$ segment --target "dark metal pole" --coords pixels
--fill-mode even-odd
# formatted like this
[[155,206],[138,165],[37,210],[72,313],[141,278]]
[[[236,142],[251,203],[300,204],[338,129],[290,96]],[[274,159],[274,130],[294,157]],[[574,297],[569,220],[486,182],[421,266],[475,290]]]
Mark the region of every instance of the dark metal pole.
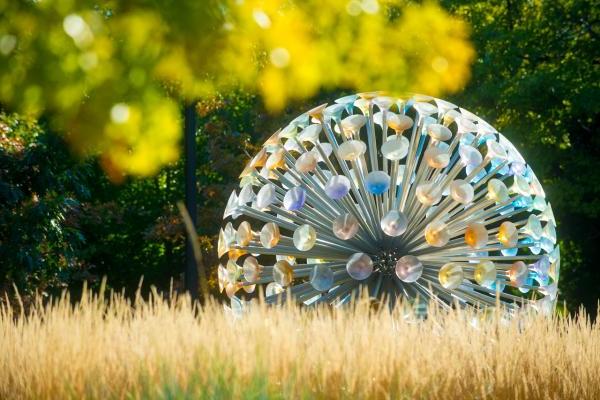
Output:
[[[184,117],[184,123],[185,189],[185,205],[192,221],[194,228],[197,226],[197,187],[196,168],[197,164],[196,137],[197,118],[195,108],[195,102],[185,104]],[[190,240],[186,240],[185,265],[185,273],[184,277],[185,289],[193,299],[198,299],[198,275],[197,264],[194,255],[194,251]]]

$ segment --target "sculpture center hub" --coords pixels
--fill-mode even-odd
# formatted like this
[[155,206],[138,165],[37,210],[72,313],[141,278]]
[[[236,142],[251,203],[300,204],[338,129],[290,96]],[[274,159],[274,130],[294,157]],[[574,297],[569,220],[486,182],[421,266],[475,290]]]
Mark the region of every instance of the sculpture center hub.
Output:
[[373,259],[375,265],[378,265],[378,269],[382,274],[386,275],[390,275],[394,274],[397,261],[401,258],[403,254],[397,249],[388,249],[390,250],[385,250],[374,256]]

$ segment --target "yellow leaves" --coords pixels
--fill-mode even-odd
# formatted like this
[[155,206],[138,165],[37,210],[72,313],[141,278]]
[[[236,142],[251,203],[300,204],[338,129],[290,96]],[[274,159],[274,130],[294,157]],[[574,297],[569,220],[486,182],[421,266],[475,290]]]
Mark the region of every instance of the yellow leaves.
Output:
[[419,7],[413,6],[406,7],[400,21],[399,33],[404,39],[405,45],[404,50],[414,63],[420,65],[420,68],[414,68],[410,90],[435,96],[445,92],[453,92],[458,90],[465,84],[469,77],[470,65],[474,56],[474,51],[468,40],[468,28],[465,23],[458,19],[449,15],[434,3],[428,2]]
[[[474,52],[468,40],[468,26],[432,2],[412,6],[398,0],[302,0],[206,0],[200,5],[185,2],[168,4],[132,4],[116,0],[109,16],[101,10],[81,7],[74,2],[10,3],[4,11],[9,17],[0,30],[0,42],[4,36],[9,45],[15,37],[15,50],[0,52],[0,101],[21,111],[48,112],[55,128],[66,133],[75,150],[83,154],[99,153],[108,172],[115,178],[125,174],[148,176],[177,157],[181,127],[180,114],[175,99],[202,99],[238,86],[260,93],[268,110],[276,113],[291,101],[308,98],[322,89],[344,88],[358,91],[385,90],[392,92],[418,91],[433,95],[460,89],[467,80]],[[128,105],[129,119],[119,124],[110,118],[115,105]]]
[[385,89],[393,92],[420,91],[434,95],[449,91],[456,91],[466,82],[474,52],[468,40],[468,30],[465,24],[431,2],[419,6],[407,5],[397,1],[379,2],[375,0],[332,1],[325,3],[314,0],[295,2],[279,0],[247,1],[232,6],[228,44],[223,50],[223,60],[247,60],[246,64],[224,62],[222,69],[242,78],[241,82],[251,87],[256,83],[270,111],[278,111],[290,100],[305,98],[314,94],[321,88],[345,87],[361,91],[377,89]]
[[[180,131],[179,122],[180,118],[177,104],[171,100],[158,97],[150,97],[147,101],[140,103],[119,103],[112,106],[110,112],[110,122],[105,126],[104,137],[103,165],[111,170],[113,179],[118,179],[119,172],[140,176],[148,176],[156,173],[164,165],[176,161],[179,154],[178,140]],[[122,134],[127,131],[127,135]]]

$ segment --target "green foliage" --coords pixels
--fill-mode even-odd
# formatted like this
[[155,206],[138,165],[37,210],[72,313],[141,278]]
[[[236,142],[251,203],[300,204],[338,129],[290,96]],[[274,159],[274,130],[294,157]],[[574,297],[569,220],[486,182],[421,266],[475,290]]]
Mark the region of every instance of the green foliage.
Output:
[[12,115],[0,114],[0,257],[2,261],[0,269],[0,286],[5,288],[13,282],[26,291],[64,285],[76,271],[85,274],[85,267],[79,264],[76,255],[86,240],[75,220],[81,209],[80,201],[89,197],[89,188],[86,181],[91,171],[90,164],[79,162],[71,157],[62,139],[43,130],[32,121]]
[[457,103],[485,118],[507,136],[521,151],[540,179],[553,206],[557,220],[559,237],[563,240],[561,245],[562,267],[560,289],[570,311],[574,311],[583,303],[593,315],[597,306],[600,274],[595,262],[600,258],[598,243],[600,216],[600,74],[599,61],[600,7],[590,0],[514,1],[472,1],[446,2],[449,8],[470,22],[473,30],[472,37],[478,52],[471,81],[462,94],[455,97]]
[[[85,161],[73,156],[62,139],[31,120],[16,116],[1,115],[0,172],[0,257],[3,261],[0,270],[0,291],[11,291],[13,282],[24,295],[37,291],[51,293],[68,286],[78,291],[82,278],[93,284],[106,274],[109,286],[117,289],[125,288],[131,295],[144,275],[145,289],[151,284],[167,290],[173,277],[176,290],[180,283],[179,275],[183,267],[185,233],[175,204],[183,197],[183,160],[162,169],[154,178],[139,179],[129,178],[117,186],[102,171],[97,160]],[[236,184],[236,178],[247,159],[246,153],[254,153],[256,149],[252,143],[267,132],[256,128],[256,121],[265,121],[265,111],[254,96],[243,92],[235,92],[225,97],[220,96],[198,104],[199,124],[197,135],[198,161],[199,233],[207,264],[212,267],[217,261],[213,249],[222,215],[222,205]]]

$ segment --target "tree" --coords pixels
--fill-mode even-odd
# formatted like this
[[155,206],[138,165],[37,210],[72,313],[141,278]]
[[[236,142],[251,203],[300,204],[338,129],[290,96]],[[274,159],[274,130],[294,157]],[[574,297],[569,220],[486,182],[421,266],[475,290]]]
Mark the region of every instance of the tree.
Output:
[[63,132],[73,148],[81,154],[100,152],[101,163],[113,181],[123,180],[123,174],[150,176],[178,158],[181,127],[180,100],[206,99],[240,85],[250,91],[260,93],[270,111],[281,110],[290,100],[308,98],[324,88],[346,87],[358,90],[388,89],[393,91],[414,90],[436,94],[460,89],[468,77],[473,51],[468,41],[466,25],[433,3],[416,5],[400,0],[336,0],[325,2],[314,0],[181,1],[115,0],[100,3],[96,1],[22,1],[0,0],[0,100],[6,108],[48,117],[54,130]]
[[42,129],[33,121],[12,115],[0,114],[0,260],[0,290],[12,290],[11,284],[15,283],[23,295],[31,294],[36,288],[43,292],[46,288],[63,287],[77,274],[82,279],[89,276],[89,272],[76,256],[86,241],[76,221],[81,209],[81,200],[89,197],[88,178],[93,169],[90,163],[83,163],[71,158],[61,138]]
[[560,284],[562,297],[573,312],[582,303],[594,316],[599,296],[600,273],[595,261],[600,258],[600,249],[597,244],[600,220],[600,79],[599,57],[600,8],[591,1],[581,0],[560,0],[527,2],[503,1],[468,1],[446,2],[449,9],[469,21],[473,30],[472,37],[478,51],[471,81],[462,94],[455,97],[456,102],[485,117],[517,145],[540,178],[556,214],[561,245],[562,273]]

